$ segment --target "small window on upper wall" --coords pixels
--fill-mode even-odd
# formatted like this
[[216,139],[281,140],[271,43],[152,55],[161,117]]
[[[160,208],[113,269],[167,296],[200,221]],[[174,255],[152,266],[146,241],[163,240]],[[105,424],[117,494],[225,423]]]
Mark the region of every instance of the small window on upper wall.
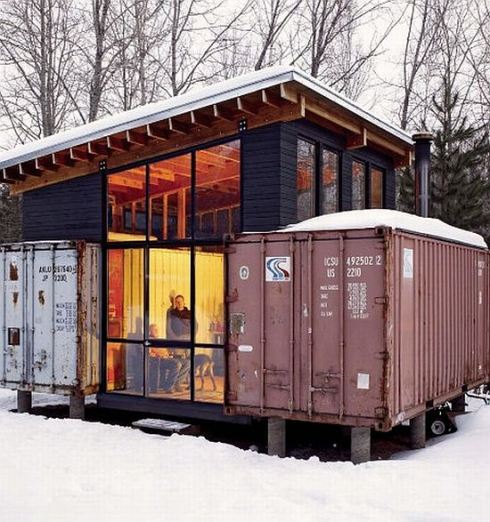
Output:
[[315,216],[315,176],[316,154],[316,148],[314,144],[302,139],[298,139],[297,148],[297,220],[302,221]]
[[324,149],[322,152],[322,170],[320,210],[321,214],[333,213],[338,211],[338,184],[339,158],[338,154],[332,151]]
[[372,167],[370,174],[370,208],[383,208],[384,176],[384,172],[378,168]]
[[352,210],[361,210],[366,208],[366,165],[358,161],[353,161],[352,166]]

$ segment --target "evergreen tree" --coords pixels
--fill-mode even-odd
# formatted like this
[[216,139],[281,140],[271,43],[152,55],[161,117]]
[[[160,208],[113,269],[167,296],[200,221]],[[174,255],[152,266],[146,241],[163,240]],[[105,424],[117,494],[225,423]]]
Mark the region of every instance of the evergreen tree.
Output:
[[[489,236],[490,228],[490,212],[488,200],[490,195],[490,189],[488,163],[490,155],[490,145],[488,133],[479,128],[469,125],[466,117],[456,117],[459,112],[458,95],[451,92],[450,82],[444,82],[440,98],[433,97],[433,110],[436,122],[436,127],[432,149],[430,181],[430,217],[438,218],[449,224]],[[409,212],[415,212],[414,178],[413,171],[405,168],[398,177],[399,186],[398,203],[400,209]]]

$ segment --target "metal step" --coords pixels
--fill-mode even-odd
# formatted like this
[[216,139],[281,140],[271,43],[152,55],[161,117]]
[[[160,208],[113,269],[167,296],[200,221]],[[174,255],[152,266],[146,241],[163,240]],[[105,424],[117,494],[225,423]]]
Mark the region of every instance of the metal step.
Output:
[[179,422],[162,419],[148,418],[144,418],[131,423],[133,427],[146,431],[158,432],[168,434],[174,433],[192,435],[197,434],[198,430],[198,426]]

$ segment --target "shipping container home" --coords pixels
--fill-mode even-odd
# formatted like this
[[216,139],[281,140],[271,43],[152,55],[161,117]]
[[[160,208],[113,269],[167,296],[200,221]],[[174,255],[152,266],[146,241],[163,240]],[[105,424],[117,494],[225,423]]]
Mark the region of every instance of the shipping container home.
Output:
[[101,334],[100,338],[101,370],[99,404],[115,408],[205,418],[224,418],[226,329],[224,235],[271,230],[319,215],[354,209],[395,207],[395,168],[410,164],[413,146],[410,136],[293,67],[279,67],[260,71],[110,117],[11,150],[0,156],[2,181],[10,184],[11,192],[23,195],[23,240],[28,241],[81,240],[100,243],[102,254]]

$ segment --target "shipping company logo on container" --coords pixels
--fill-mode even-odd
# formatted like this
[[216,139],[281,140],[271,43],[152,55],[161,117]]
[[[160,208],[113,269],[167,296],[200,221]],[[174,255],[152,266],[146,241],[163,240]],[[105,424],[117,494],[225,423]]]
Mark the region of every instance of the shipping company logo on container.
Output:
[[290,257],[288,256],[283,256],[281,257],[266,257],[265,261],[266,277],[266,282],[287,282],[291,280]]

